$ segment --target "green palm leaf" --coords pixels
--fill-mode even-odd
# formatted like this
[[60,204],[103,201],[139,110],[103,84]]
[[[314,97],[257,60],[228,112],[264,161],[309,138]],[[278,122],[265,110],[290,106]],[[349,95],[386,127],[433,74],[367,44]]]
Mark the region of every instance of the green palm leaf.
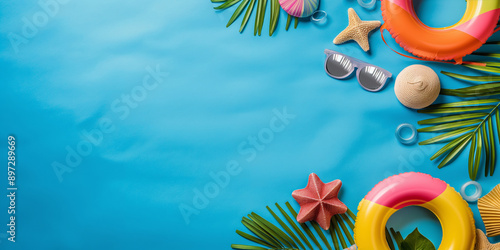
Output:
[[[297,213],[290,203],[286,201],[287,213],[279,204],[275,204],[281,214],[281,217],[269,207],[266,207],[268,211],[277,222],[276,224],[255,213],[251,213],[242,219],[242,223],[251,233],[246,233],[236,229],[236,233],[245,239],[257,245],[254,246],[243,244],[231,244],[232,249],[252,249],[280,250],[285,249],[296,250],[317,249],[342,250],[350,245],[354,244],[353,233],[356,216],[350,209],[344,214],[332,216],[330,230],[322,230],[317,222],[298,223],[295,218],[297,217]],[[314,249],[308,238],[314,243],[315,247]],[[395,250],[392,246],[390,250]],[[331,241],[327,240],[331,237]],[[311,225],[314,230],[311,230]],[[288,226],[285,222],[288,222]]]
[[355,244],[354,243],[354,240],[350,232],[347,228],[343,220],[339,215],[335,215],[335,217],[337,221],[342,229],[342,232],[343,230],[345,237],[346,235],[351,245]]
[[[228,27],[234,23],[244,11],[245,13],[239,30],[240,34],[244,30],[257,3],[256,12],[254,31],[254,35],[261,35],[262,30],[266,13],[267,3],[268,0],[211,0],[212,3],[223,3],[213,8],[217,10],[222,10],[227,9],[241,1],[241,2],[235,10],[228,22],[226,27]],[[272,36],[276,30],[280,14],[282,9],[279,3],[279,0],[270,0],[270,14],[269,35]],[[289,14],[286,24],[286,30],[288,30],[291,22],[292,17]],[[294,27],[297,28],[298,23],[299,19],[295,17],[295,22]]]
[[[468,81],[477,82],[487,82],[500,81],[500,76],[471,76],[460,74],[450,72],[442,71],[440,72],[443,73],[443,74],[454,78]],[[480,66],[475,66],[478,67],[482,67]]]
[[259,27],[259,23],[262,10],[262,7],[264,0],[257,0],[257,10],[254,27],[254,36],[256,36],[258,32]]
[[473,119],[471,120],[459,121],[446,123],[419,129],[418,128],[418,132],[439,132],[448,131],[457,128],[462,128],[466,126],[477,124],[483,121],[480,119]]
[[279,0],[271,0],[271,19],[269,29],[269,36],[273,36],[271,35],[275,32],[277,24],[279,19],[280,9]]
[[240,15],[246,7],[248,5],[249,1],[250,0],[243,0],[233,14],[227,24],[226,27],[229,27]]
[[479,52],[475,52],[471,54],[475,55],[484,56],[496,58],[500,58],[500,54],[496,53],[487,53]]
[[480,113],[469,113],[465,114],[453,115],[435,118],[428,119],[417,122],[419,123],[417,124],[421,125],[440,124],[450,122],[465,120],[476,118],[485,117],[489,113],[482,113],[478,112]]
[[270,234],[258,226],[250,219],[244,217],[242,220],[242,224],[253,233],[264,241],[269,245],[273,247],[282,247],[280,243],[275,239],[271,238],[273,237],[269,235]]
[[461,141],[457,146],[452,149],[450,153],[448,153],[438,166],[439,169],[442,168],[453,161],[463,150],[467,144],[470,140],[470,136],[469,138]]
[[330,226],[329,231],[330,235],[332,239],[333,245],[335,249],[336,250],[340,250],[339,242],[336,235],[335,231],[334,226]]
[[[386,227],[385,231],[386,235],[386,239],[389,244],[389,248],[392,250],[395,250],[394,242],[388,229]],[[391,228],[393,231],[395,230]]]
[[471,100],[455,102],[451,103],[437,104],[432,105],[428,107],[429,109],[436,108],[442,108],[455,107],[472,106],[484,104],[496,103],[500,101],[500,99],[480,99],[476,100]]
[[289,223],[294,229],[301,238],[310,249],[312,250],[313,248],[311,244],[305,236],[303,232],[299,229],[295,222],[297,220],[292,220],[290,216],[276,203],[277,208],[279,209],[281,213],[286,219]]
[[[309,228],[306,223],[298,223],[317,247],[321,250],[323,250],[322,249],[321,245],[312,232]],[[297,218],[297,214],[298,215],[291,205],[288,202],[285,204],[293,216],[293,218]]]
[[488,66],[493,67],[500,67],[500,63],[498,62],[481,62],[479,63],[484,63]]
[[348,215],[342,214],[340,215],[344,221],[348,224],[352,231],[353,229],[354,231],[354,225],[347,216]]
[[287,240],[289,237],[284,234],[284,232],[261,217],[254,213],[250,213],[252,214],[247,216],[255,221],[255,222],[271,236],[281,245],[286,246],[290,248],[292,248],[292,246]]
[[214,7],[214,9],[219,10],[228,8],[232,6],[242,0],[229,0],[227,1],[226,1],[222,4],[216,7]]
[[472,86],[464,88],[456,89],[442,89],[441,92],[442,95],[445,95],[461,97],[479,97],[494,96],[499,94],[500,92],[500,82],[492,82],[494,83],[489,83]]
[[337,220],[335,216],[333,217],[332,218],[332,222],[331,220],[332,226],[334,226],[336,237],[338,237],[342,247],[342,249],[344,249],[348,247],[346,241],[343,236],[337,223]]
[[288,234],[289,235],[293,238],[296,243],[303,249],[305,248],[301,241],[297,238],[297,237],[285,223],[267,206],[267,210],[271,213],[274,218],[280,225]]
[[[469,176],[471,180],[477,179],[479,169],[484,165],[485,169],[485,176],[491,175],[495,168],[496,160],[496,152],[494,131],[492,126],[497,125],[497,132],[500,132],[499,109],[500,103],[500,99],[476,99],[435,105],[419,111],[420,113],[437,114],[443,115],[440,117],[428,119],[419,122],[420,125],[426,125],[428,126],[417,130],[420,132],[441,132],[441,134],[429,139],[423,141],[419,143],[421,145],[448,142],[432,156],[431,161],[444,156],[437,168],[442,168],[454,160],[465,148],[470,143],[468,166]],[[483,95],[488,95],[489,90],[499,88],[500,83],[488,83],[455,90],[442,90],[442,94],[445,93],[460,96],[480,93]],[[496,116],[496,124],[493,123],[493,116]]]
[[[305,235],[306,233],[313,241],[318,242],[317,248],[322,250],[325,246],[328,249],[342,250],[350,246],[348,244],[354,244],[353,233],[356,216],[349,208],[345,214],[336,215],[331,218],[331,225],[329,230],[322,230],[316,222],[310,223],[321,240],[322,245],[313,233],[309,234],[305,228],[310,228],[304,223],[299,223],[306,226],[301,231],[298,227],[295,219],[297,213],[287,201],[285,204],[289,210],[287,214],[280,205],[276,203],[276,207],[280,210],[281,214],[285,219],[294,229],[296,233],[291,230],[277,214],[268,207],[266,207],[273,217],[279,224],[275,225],[255,213],[251,213],[247,218],[243,218],[242,223],[254,234],[254,236],[236,229],[236,233],[245,239],[257,244],[257,246],[238,244],[231,244],[232,249],[253,250],[307,250],[298,238],[305,242],[309,249],[313,250]],[[394,243],[395,240],[399,250],[403,239],[400,233],[391,228],[390,231],[386,227],[386,238],[391,250],[396,250]],[[289,243],[286,247],[277,243],[281,242],[285,243],[285,241]],[[325,236],[329,234],[331,238],[330,243]],[[282,227],[284,231],[279,228],[278,225]],[[294,240],[298,246],[293,243]],[[290,248],[289,244],[293,245]]]
[[261,245],[262,245],[273,248],[271,247],[274,247],[266,242],[265,241],[253,236],[239,230],[236,230],[236,233],[246,239],[254,242]]
[[481,160],[483,145],[484,147],[484,142],[481,131],[482,127],[479,127],[477,132],[473,138],[472,145],[470,149],[469,160],[469,165],[468,163],[469,171],[469,176],[470,174],[472,180],[476,180],[479,167],[479,164]]
[[495,73],[500,74],[500,68],[487,66],[469,65],[463,65],[469,68],[484,72],[493,73]]
[[230,246],[234,249],[251,250],[267,250],[267,248],[253,246],[243,245],[233,244]]
[[470,112],[488,110],[494,109],[492,108],[496,107],[492,105],[484,105],[482,106],[461,107],[440,108],[430,108],[417,111],[420,113],[435,114],[452,114]]
[[251,1],[243,19],[239,32],[241,33],[243,31],[247,24],[251,14],[255,5],[255,1],[257,0],[251,0]]
[[490,176],[492,176],[494,172],[496,164],[496,153],[495,138],[493,130],[493,123],[491,117],[488,120],[488,127],[490,151],[490,159],[489,163],[490,163],[489,167],[485,168],[485,177],[489,176],[488,175],[488,169],[490,173]]
[[[448,152],[450,150],[454,149],[461,144],[464,140],[469,140],[472,135],[472,133],[466,133],[455,139],[449,142],[432,156],[431,159],[432,160],[433,160],[440,156],[444,153]],[[424,145],[423,143],[420,145]]]
[[291,23],[292,17],[292,16],[288,14],[287,17],[286,26],[286,30],[287,32]]
[[265,15],[267,3],[267,0],[259,0],[259,1],[255,25],[254,30],[254,35],[258,34],[260,37],[262,29]]
[[400,232],[395,231],[393,228],[390,228],[390,230],[392,237],[396,243],[396,244],[398,247],[399,248],[404,239],[403,238]]
[[[470,143],[468,166],[469,177],[473,180],[477,179],[479,169],[484,165],[485,172],[485,176],[492,176],[495,170],[496,160],[496,151],[495,132],[500,135],[500,114],[499,109],[500,103],[500,99],[493,98],[487,99],[476,99],[479,97],[488,97],[500,95],[500,76],[495,75],[481,76],[470,76],[446,72],[441,73],[457,79],[478,82],[490,82],[458,89],[441,89],[441,95],[446,95],[467,98],[476,98],[463,101],[433,105],[418,112],[422,113],[443,115],[441,117],[433,118],[420,121],[419,125],[427,125],[427,127],[419,129],[420,132],[441,132],[441,134],[432,138],[423,141],[418,144],[422,145],[447,142],[447,143],[430,158],[434,160],[443,156],[438,168],[444,167],[456,158],[465,148]],[[469,65],[464,66],[484,72],[491,73],[500,74],[500,62],[481,62],[486,64],[486,66]],[[474,53],[480,55],[500,58],[500,54],[490,53]]]
[[330,250],[332,250],[332,248],[328,242],[318,223],[314,221],[312,221],[311,224],[315,230],[317,234],[320,238],[326,247]]

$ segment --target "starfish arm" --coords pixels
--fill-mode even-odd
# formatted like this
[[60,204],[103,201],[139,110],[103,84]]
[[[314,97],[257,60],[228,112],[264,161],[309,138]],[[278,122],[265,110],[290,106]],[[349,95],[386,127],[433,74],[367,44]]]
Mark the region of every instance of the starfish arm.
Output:
[[338,199],[337,198],[333,199],[324,201],[324,205],[328,210],[334,214],[341,214],[347,212],[347,206],[342,202]]
[[380,27],[381,23],[380,21],[363,21],[364,24],[366,24],[373,29]]
[[370,47],[369,42],[367,38],[359,38],[361,39],[357,39],[356,41],[365,52],[369,51],[370,49]]
[[346,42],[350,40],[354,40],[352,38],[355,32],[356,31],[349,27],[344,30],[334,39],[333,43],[338,45]]
[[313,193],[308,189],[304,189],[300,190],[294,190],[296,191],[292,192],[292,196],[299,204],[310,203],[318,202],[319,200],[314,193]]
[[302,204],[298,215],[297,216],[297,220],[299,223],[303,223],[307,221],[313,220],[315,218],[315,214],[318,212],[319,208],[319,203],[309,203],[305,204]]
[[368,36],[369,36],[370,31],[371,32],[380,26],[380,22],[378,21],[367,21],[362,23],[359,27],[359,31],[358,36],[356,40],[361,47],[366,51],[370,49]]
[[324,230],[328,230],[330,226],[331,217],[334,215],[327,209],[322,205],[319,209],[319,213],[317,215],[315,219],[318,223]]
[[320,179],[315,173],[312,173],[309,177],[308,184],[309,185],[305,188],[310,187],[312,191],[314,191],[316,196],[314,197],[320,198],[320,192],[323,188],[324,184]]
[[323,199],[328,199],[335,198],[337,197],[339,192],[342,185],[342,182],[339,180],[335,180],[331,182],[326,184],[325,184],[320,197]]
[[349,26],[351,26],[351,24],[357,24],[361,22],[362,22],[358,15],[357,14],[354,9],[350,8],[348,10],[349,22]]

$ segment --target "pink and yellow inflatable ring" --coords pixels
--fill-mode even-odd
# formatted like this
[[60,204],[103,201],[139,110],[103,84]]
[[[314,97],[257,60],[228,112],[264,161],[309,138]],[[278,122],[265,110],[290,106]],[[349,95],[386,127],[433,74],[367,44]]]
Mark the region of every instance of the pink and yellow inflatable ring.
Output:
[[420,206],[426,208],[434,213],[439,220],[442,226],[443,236],[439,250],[473,250],[476,236],[473,215],[468,205],[457,192],[444,181],[434,178],[429,175],[421,173],[410,172],[390,177],[381,182],[374,187],[359,204],[357,218],[354,231],[355,241],[360,250],[390,250],[385,235],[385,227],[390,216],[400,209],[410,206]]

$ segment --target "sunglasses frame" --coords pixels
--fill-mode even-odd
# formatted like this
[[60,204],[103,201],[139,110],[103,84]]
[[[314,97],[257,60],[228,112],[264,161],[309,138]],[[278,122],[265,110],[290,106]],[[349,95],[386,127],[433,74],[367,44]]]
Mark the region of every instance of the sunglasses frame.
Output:
[[[345,79],[349,77],[355,70],[358,83],[362,88],[368,91],[372,92],[376,92],[381,90],[392,76],[392,73],[380,67],[365,62],[350,56],[348,56],[339,52],[327,49],[323,52],[327,55],[324,65],[325,72],[331,77],[337,79]],[[386,77],[385,82],[381,86],[376,89],[369,89],[362,84],[359,77],[362,69],[369,66],[373,67],[384,73]],[[332,75],[328,70],[327,65],[328,59],[332,56],[337,54],[343,56],[348,59],[349,59],[353,67],[351,71],[347,74],[345,76],[339,77]]]

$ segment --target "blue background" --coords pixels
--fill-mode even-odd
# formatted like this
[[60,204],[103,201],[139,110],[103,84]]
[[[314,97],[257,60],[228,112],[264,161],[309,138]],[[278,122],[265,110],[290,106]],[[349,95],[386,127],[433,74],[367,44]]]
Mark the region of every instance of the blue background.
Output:
[[[244,230],[240,218],[253,211],[269,218],[264,206],[290,201],[298,208],[290,193],[305,186],[310,172],[316,172],[324,182],[342,179],[341,199],[355,212],[359,202],[375,184],[392,175],[408,171],[421,171],[443,179],[458,190],[467,180],[467,152],[451,165],[441,170],[428,158],[439,148],[430,146],[403,146],[394,138],[395,127],[404,122],[415,124],[428,116],[403,107],[396,99],[393,89],[394,79],[379,93],[364,92],[353,77],[342,82],[328,77],[323,68],[325,48],[333,49],[387,69],[395,76],[405,67],[420,62],[398,56],[382,43],[379,30],[370,36],[371,52],[366,54],[353,42],[338,46],[332,44],[333,38],[348,25],[347,9],[352,6],[363,20],[382,20],[379,1],[375,10],[364,10],[353,0],[322,1],[321,8],[328,13],[328,21],[324,26],[302,21],[296,30],[284,31],[285,13],[281,14],[277,32],[269,38],[267,18],[261,37],[253,37],[253,15],[243,35],[238,33],[241,17],[230,28],[224,28],[236,6],[227,11],[214,11],[211,1],[165,1],[155,0],[133,1],[66,1],[48,20],[38,19],[40,26],[21,44],[13,46],[9,38],[14,34],[21,36],[25,22],[39,17],[43,8],[34,1],[7,0],[0,2],[1,57],[0,126],[1,155],[6,156],[7,135],[15,135],[17,143],[17,225],[16,243],[7,242],[7,170],[1,171],[0,224],[0,249],[229,249],[231,243],[248,243],[233,231]],[[389,224],[407,235],[417,226],[423,234],[439,244],[442,230],[432,214],[420,208],[406,208],[392,217]],[[430,26],[447,26],[459,20],[465,9],[465,1],[445,0],[436,2],[419,1],[418,11],[421,19]],[[202,190],[213,181],[210,173],[220,173],[230,161],[238,162],[242,173],[231,176],[229,184],[219,190],[194,214],[184,219],[179,209],[180,205],[192,206],[197,190]],[[86,141],[85,132],[98,128],[104,118],[114,130],[104,134],[101,142],[59,179],[53,168],[55,162],[66,165],[67,153]],[[267,128],[277,109],[295,115],[283,131],[274,134],[262,148],[239,152],[240,145]],[[133,106],[126,106],[121,98],[139,90],[148,67],[157,68],[168,73],[154,89],[148,90]],[[487,193],[498,183],[499,172],[494,177],[478,179]],[[468,85],[439,74],[444,88],[464,87]],[[436,70],[465,71],[459,66],[423,62]],[[485,229],[476,206],[471,204],[477,227]],[[388,45],[401,51],[391,37]],[[420,139],[431,138],[429,134],[422,135]]]

